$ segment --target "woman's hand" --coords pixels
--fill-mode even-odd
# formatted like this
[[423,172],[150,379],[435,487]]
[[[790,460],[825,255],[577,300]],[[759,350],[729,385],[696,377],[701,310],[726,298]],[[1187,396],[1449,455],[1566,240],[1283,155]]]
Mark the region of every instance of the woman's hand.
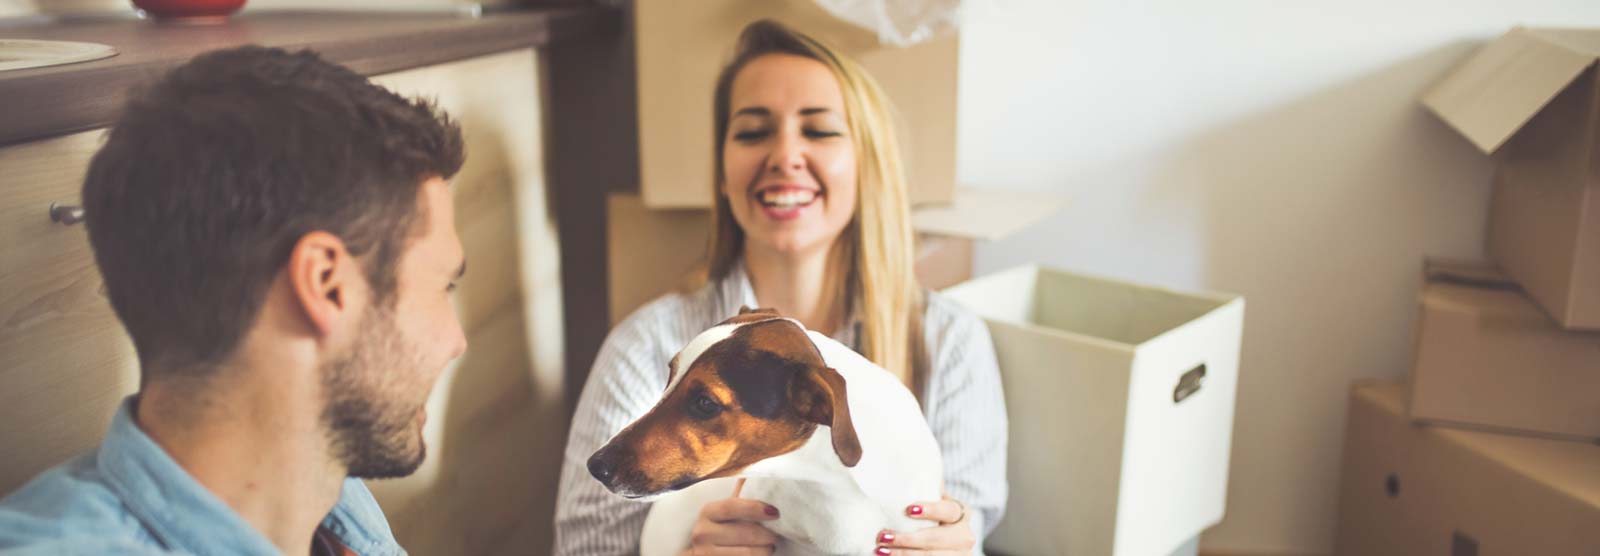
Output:
[[692,529],[690,547],[678,556],[769,556],[773,553],[778,536],[758,523],[777,519],[779,512],[775,507],[755,500],[738,498],[745,481],[740,478],[731,497],[704,505]]
[[969,509],[962,503],[946,495],[941,501],[916,504],[907,507],[906,514],[911,518],[938,522],[938,526],[911,532],[882,531],[876,539],[878,546],[874,553],[880,556],[900,555],[931,556],[971,556],[976,539],[968,520]]

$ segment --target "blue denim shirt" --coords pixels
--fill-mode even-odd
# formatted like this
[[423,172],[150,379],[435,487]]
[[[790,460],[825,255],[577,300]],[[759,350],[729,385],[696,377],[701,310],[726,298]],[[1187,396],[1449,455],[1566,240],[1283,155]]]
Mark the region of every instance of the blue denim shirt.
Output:
[[[272,556],[284,553],[225,503],[201,485],[135,424],[132,414],[136,398],[130,397],[122,403],[102,444],[97,449],[45,472],[0,502],[0,556],[154,554]],[[339,500],[321,525],[344,545],[361,556],[397,556],[406,554],[394,539],[382,511],[364,484],[356,479],[346,479]]]

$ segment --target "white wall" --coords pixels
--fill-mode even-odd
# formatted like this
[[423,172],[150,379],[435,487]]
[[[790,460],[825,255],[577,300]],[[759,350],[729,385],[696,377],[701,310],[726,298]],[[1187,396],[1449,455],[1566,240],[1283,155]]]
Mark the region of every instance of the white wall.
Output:
[[993,0],[975,5],[962,37],[958,175],[963,186],[1059,192],[1072,198],[1067,211],[1012,238],[978,247],[977,270],[981,273],[1028,261],[1178,287],[1215,289],[1245,294],[1248,304],[1227,519],[1203,537],[1205,549],[1271,553],[1327,553],[1331,546],[1348,383],[1354,378],[1406,376],[1422,255],[1481,256],[1490,162],[1415,102],[1418,93],[1480,44],[1516,24],[1600,27],[1600,3],[1593,0],[1349,0],[1337,3],[1248,0],[1113,2]]

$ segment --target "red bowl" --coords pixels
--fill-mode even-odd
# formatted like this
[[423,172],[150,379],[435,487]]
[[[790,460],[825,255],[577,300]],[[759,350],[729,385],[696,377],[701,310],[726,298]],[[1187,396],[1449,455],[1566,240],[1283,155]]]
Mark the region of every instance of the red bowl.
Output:
[[149,16],[159,19],[225,18],[237,11],[245,4],[247,0],[131,0],[134,6],[146,12]]

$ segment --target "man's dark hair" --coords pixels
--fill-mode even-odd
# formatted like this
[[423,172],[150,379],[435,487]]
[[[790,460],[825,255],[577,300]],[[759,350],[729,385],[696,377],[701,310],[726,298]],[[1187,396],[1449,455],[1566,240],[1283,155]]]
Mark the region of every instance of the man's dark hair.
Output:
[[338,236],[358,259],[379,303],[393,301],[398,258],[416,231],[419,185],[433,176],[449,179],[460,169],[464,156],[459,127],[429,101],[406,99],[314,54],[250,46],[201,54],[132,96],[91,163],[82,192],[89,238],[113,308],[132,338],[147,382],[156,374],[200,375],[230,357],[255,321],[272,281],[288,260],[294,245],[307,233],[322,230]]

